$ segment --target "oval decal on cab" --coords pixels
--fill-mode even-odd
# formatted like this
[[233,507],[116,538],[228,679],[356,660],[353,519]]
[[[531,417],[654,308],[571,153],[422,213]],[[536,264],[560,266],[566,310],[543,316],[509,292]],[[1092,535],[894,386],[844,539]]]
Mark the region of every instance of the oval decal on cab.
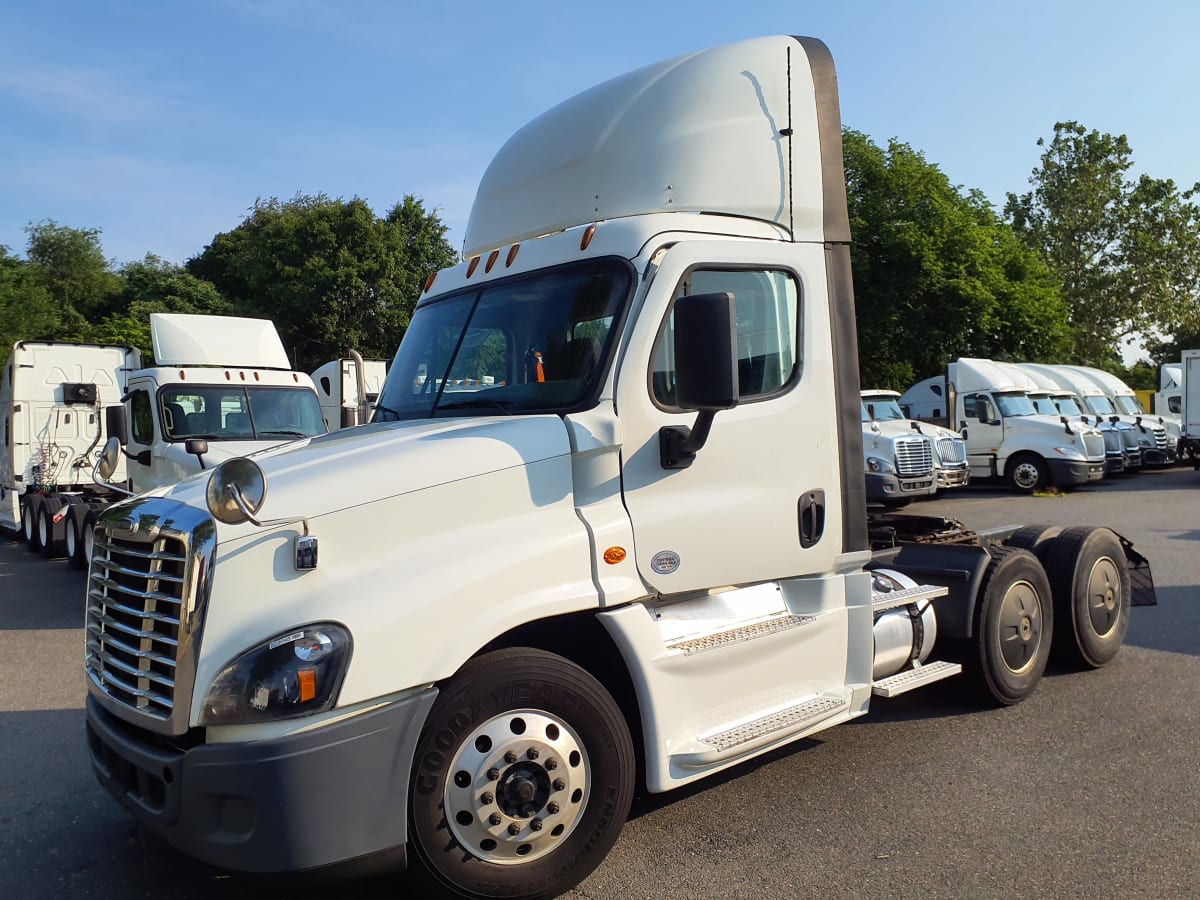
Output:
[[660,551],[653,556],[651,560],[651,567],[654,572],[658,574],[669,575],[676,571],[679,567],[680,563],[680,559],[678,554],[672,551]]

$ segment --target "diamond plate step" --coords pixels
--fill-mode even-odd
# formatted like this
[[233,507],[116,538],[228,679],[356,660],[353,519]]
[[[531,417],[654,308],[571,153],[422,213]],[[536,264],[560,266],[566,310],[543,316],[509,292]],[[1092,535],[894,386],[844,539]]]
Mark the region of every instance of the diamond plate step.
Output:
[[697,739],[716,748],[723,753],[741,745],[753,742],[760,738],[777,732],[801,730],[802,726],[814,724],[848,708],[847,700],[831,697],[817,697],[797,704],[776,710],[764,716],[718,732],[700,735]]
[[950,591],[946,586],[926,585],[920,585],[897,591],[872,593],[872,603],[873,611],[877,612],[925,600],[930,600],[947,595]]
[[690,655],[766,636],[806,625],[816,620],[816,616],[807,615],[787,615],[699,637],[675,641],[666,645],[667,650]]
[[934,661],[875,682],[871,686],[874,695],[890,698],[922,686],[956,675],[962,671],[961,664],[942,661]]

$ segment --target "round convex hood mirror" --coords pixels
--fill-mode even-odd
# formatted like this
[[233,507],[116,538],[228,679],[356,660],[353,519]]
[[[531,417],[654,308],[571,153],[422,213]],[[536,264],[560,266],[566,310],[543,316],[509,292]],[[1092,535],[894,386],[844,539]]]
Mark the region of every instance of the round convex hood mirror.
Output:
[[[256,514],[263,504],[266,488],[265,475],[256,463],[246,458],[234,458],[225,461],[214,470],[209,480],[206,492],[207,505],[211,514],[220,521],[229,524],[239,524],[246,521]],[[234,494],[235,487],[240,496],[242,503],[249,511],[249,515],[235,499]]]
[[119,462],[121,447],[119,439],[114,436],[107,440],[101,455],[97,463],[96,468],[101,478],[107,481],[112,477],[117,468]]

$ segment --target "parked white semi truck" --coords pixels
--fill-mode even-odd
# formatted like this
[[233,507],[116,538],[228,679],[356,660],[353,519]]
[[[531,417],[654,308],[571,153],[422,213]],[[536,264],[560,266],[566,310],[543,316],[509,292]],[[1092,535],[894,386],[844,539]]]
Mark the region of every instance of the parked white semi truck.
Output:
[[1094,424],[1083,407],[1081,399],[1072,391],[1066,388],[1042,367],[1029,364],[1011,364],[1026,380],[1028,395],[1039,414],[1064,417],[1068,419],[1083,422],[1086,427],[1095,429],[1103,439],[1105,454],[1105,475],[1119,475],[1125,471],[1127,454],[1134,460],[1134,466],[1140,465],[1141,452],[1134,435],[1129,435],[1127,440],[1117,426],[1104,419],[1099,419]]
[[354,353],[350,356],[327,362],[311,374],[318,395],[326,429],[330,432],[367,423],[386,378],[387,360],[363,360],[360,354]]
[[[899,405],[900,392],[881,389],[872,389],[859,392],[864,408],[864,450],[867,454],[866,469],[868,500],[887,500],[889,496],[894,499],[904,493],[899,477],[892,481],[886,469],[879,461],[872,463],[870,448],[879,438],[886,436],[898,441],[903,440],[907,446],[915,436],[924,437],[930,443],[934,480],[932,494],[940,489],[964,486],[969,482],[969,470],[964,439],[957,433],[930,422],[920,423],[905,416]],[[901,476],[901,456],[906,455],[898,452],[894,466],[895,476]]]
[[[310,376],[292,370],[273,324],[268,320],[176,314],[152,314],[149,319],[156,366],[142,369],[136,350],[69,344],[18,344],[5,372],[0,403],[13,424],[12,440],[6,439],[0,524],[22,528],[29,549],[47,556],[67,555],[78,568],[86,565],[91,533],[100,510],[128,492],[140,493],[173,483],[221,461],[326,431]],[[98,483],[92,470],[102,442],[102,426],[118,436],[125,450],[108,484]]]
[[1128,543],[1104,527],[971,533],[941,518],[893,516],[869,528],[865,499],[856,335],[836,77],[828,50],[813,38],[769,37],[689,54],[618,77],[553,108],[511,137],[485,172],[466,230],[466,261],[429,277],[370,424],[260,454],[107,510],[97,526],[89,589],[87,741],[96,776],[148,828],[191,855],[235,871],[309,870],[340,863],[413,862],[436,890],[471,897],[553,897],[583,880],[616,842],[638,782],[653,793],[684,785],[867,712],[870,702],[965,671],[986,698],[1008,705],[1036,689],[1053,641],[1077,664],[1101,666],[1120,648],[1134,603],[1153,600],[1146,563]]
[[1181,363],[1168,363],[1162,365],[1159,370],[1159,387],[1153,397],[1153,412],[1168,414],[1182,418],[1182,395],[1183,369]]
[[1134,390],[1118,377],[1108,372],[1093,367],[1079,366],[1067,366],[1072,370],[1077,371],[1097,384],[1121,416],[1131,420],[1139,432],[1153,440],[1154,444],[1144,455],[1144,463],[1152,466],[1173,463],[1176,458],[1176,446],[1182,431],[1179,416],[1165,413],[1151,414],[1144,409]]
[[900,405],[911,418],[957,428],[965,440],[972,478],[1003,478],[1015,491],[1032,492],[1050,485],[1066,489],[1103,478],[1105,458],[1102,436],[1082,423],[1039,415],[1028,397],[1023,377],[1018,383],[1011,374],[990,360],[962,358],[948,365],[946,375],[928,378],[908,389],[900,398]]
[[1179,455],[1182,460],[1189,462],[1200,471],[1200,350],[1184,350],[1181,355],[1180,374],[1180,403],[1182,426],[1182,434],[1179,444]]

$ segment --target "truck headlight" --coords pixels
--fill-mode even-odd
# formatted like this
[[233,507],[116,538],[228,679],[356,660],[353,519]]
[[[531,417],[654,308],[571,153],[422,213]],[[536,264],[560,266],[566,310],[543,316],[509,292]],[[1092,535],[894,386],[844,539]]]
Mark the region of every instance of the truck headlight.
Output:
[[352,647],[349,631],[329,622],[293,629],[241,654],[226,666],[213,681],[203,702],[200,724],[208,726],[259,722],[312,714],[326,710],[333,705],[345,674]]
[[1138,435],[1138,441],[1139,445],[1144,448],[1153,448],[1155,445],[1154,441],[1149,435]]
[[866,462],[868,470],[873,473],[883,473],[890,474],[894,473],[895,469],[891,462],[882,458],[874,457],[867,457]]
[[1074,460],[1081,460],[1085,458],[1079,450],[1073,447],[1054,447],[1054,452],[1059,455]]

